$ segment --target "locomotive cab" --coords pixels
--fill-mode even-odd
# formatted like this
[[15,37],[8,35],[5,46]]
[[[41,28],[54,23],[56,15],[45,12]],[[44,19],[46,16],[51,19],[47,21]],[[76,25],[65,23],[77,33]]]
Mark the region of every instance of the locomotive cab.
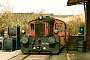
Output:
[[41,20],[41,16],[39,19],[38,17],[38,20],[29,21],[31,22],[28,24],[28,28],[29,36],[38,37],[45,37],[53,35],[53,25],[52,27],[53,23],[45,20],[48,18],[43,18],[43,16]]

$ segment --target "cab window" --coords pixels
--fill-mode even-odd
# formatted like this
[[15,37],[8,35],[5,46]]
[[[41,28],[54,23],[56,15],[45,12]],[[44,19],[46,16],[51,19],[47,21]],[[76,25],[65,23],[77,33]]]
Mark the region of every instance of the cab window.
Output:
[[34,24],[30,24],[30,30],[33,31],[34,29]]
[[56,30],[60,31],[61,33],[62,31],[62,23],[57,23],[56,26]]

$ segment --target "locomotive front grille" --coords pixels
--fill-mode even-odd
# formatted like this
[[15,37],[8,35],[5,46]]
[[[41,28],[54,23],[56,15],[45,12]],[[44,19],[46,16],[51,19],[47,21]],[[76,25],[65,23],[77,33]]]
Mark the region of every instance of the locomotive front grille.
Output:
[[36,23],[35,26],[35,36],[38,36],[39,37],[44,35],[45,33],[45,24],[43,23]]

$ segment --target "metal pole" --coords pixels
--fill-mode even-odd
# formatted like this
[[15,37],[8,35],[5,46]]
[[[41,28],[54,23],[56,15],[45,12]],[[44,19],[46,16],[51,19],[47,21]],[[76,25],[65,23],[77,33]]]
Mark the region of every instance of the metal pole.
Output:
[[86,3],[84,3],[84,7],[85,15],[85,20],[84,31],[84,39],[85,49],[84,47],[86,53],[86,34],[87,34],[86,30],[86,26],[87,22],[86,24],[87,18],[87,10]]

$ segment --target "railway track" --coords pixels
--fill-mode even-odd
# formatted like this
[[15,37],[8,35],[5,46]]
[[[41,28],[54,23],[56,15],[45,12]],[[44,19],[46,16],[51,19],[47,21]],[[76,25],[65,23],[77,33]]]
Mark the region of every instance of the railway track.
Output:
[[66,51],[65,51],[61,53],[60,53],[56,55],[57,54],[53,55],[55,54],[51,55],[53,54],[23,54],[21,53],[17,55],[12,57],[9,59],[7,60],[67,60],[67,58],[66,54],[67,56]]
[[50,57],[53,55],[49,55],[39,54],[21,54],[23,53],[20,54],[15,56],[10,58],[10,59],[7,60],[50,60]]
[[[90,52],[86,53],[85,52],[69,51],[67,54],[66,52],[59,53],[58,55],[50,55],[50,54],[22,54],[22,53],[12,57],[9,59],[7,59],[7,60],[90,60],[90,56],[89,55],[90,55]],[[6,60],[6,59],[5,60]]]
[[21,54],[14,56],[7,60],[22,60],[26,58],[26,57],[30,55],[27,54],[25,55],[21,53]]
[[7,60],[67,60],[66,53],[60,53],[59,55],[55,55],[45,54],[27,54],[25,55],[21,53],[22,54],[20,54],[9,59]]

